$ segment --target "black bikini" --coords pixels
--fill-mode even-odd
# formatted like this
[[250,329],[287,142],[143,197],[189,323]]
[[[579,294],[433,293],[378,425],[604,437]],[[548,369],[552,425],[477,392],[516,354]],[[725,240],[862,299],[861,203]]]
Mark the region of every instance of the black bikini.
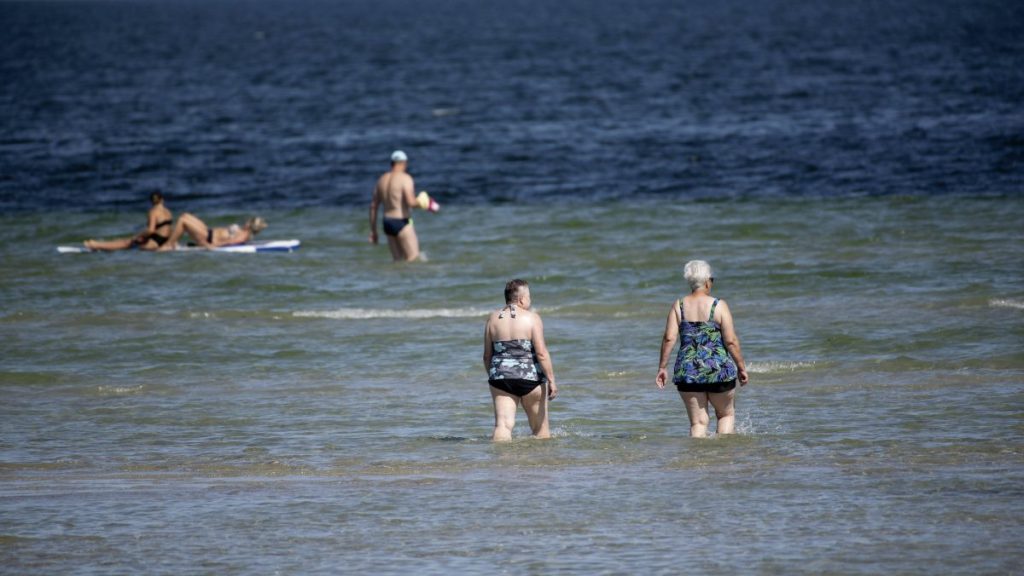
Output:
[[[148,239],[150,239],[157,243],[158,246],[162,246],[168,241],[169,237],[154,232],[149,235]],[[174,220],[170,219],[157,223],[155,226],[155,230],[165,226],[171,226]]]

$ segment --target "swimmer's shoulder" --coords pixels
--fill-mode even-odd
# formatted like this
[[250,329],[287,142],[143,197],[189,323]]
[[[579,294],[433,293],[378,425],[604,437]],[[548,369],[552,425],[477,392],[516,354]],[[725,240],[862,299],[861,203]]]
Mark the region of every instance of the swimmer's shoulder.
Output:
[[498,317],[501,311],[499,308],[488,313],[487,320],[488,324],[492,324],[498,320]]
[[725,299],[717,299],[716,312],[716,316],[719,312],[727,314],[731,314],[729,306]]

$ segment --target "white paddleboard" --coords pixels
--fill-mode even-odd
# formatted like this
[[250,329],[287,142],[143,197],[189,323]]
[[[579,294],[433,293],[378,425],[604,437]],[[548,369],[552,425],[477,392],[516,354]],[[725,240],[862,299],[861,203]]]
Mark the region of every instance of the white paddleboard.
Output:
[[[241,245],[225,246],[209,249],[196,246],[180,246],[174,251],[179,252],[209,252],[232,253],[252,253],[275,252],[292,252],[300,248],[301,244],[299,240],[294,239],[290,240],[278,240],[250,243]],[[88,249],[83,246],[57,246],[58,253],[88,253],[101,251]]]
[[57,251],[62,254],[71,253],[82,253],[93,252],[94,250],[87,249],[83,246],[57,246]]

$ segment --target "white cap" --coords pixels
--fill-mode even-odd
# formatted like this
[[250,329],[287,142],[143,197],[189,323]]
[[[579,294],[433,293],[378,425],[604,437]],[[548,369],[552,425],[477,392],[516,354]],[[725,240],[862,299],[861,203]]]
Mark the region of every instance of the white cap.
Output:
[[396,163],[399,162],[407,162],[408,158],[404,151],[400,150],[395,150],[391,155],[391,161]]

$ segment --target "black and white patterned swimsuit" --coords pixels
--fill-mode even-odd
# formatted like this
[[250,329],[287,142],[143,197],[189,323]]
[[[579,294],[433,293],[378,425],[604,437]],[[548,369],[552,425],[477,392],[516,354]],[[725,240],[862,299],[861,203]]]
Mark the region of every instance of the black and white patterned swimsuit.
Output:
[[524,396],[546,381],[543,371],[538,365],[532,340],[526,339],[518,339],[492,342],[492,349],[493,353],[489,370],[489,381],[490,385],[516,396]]

